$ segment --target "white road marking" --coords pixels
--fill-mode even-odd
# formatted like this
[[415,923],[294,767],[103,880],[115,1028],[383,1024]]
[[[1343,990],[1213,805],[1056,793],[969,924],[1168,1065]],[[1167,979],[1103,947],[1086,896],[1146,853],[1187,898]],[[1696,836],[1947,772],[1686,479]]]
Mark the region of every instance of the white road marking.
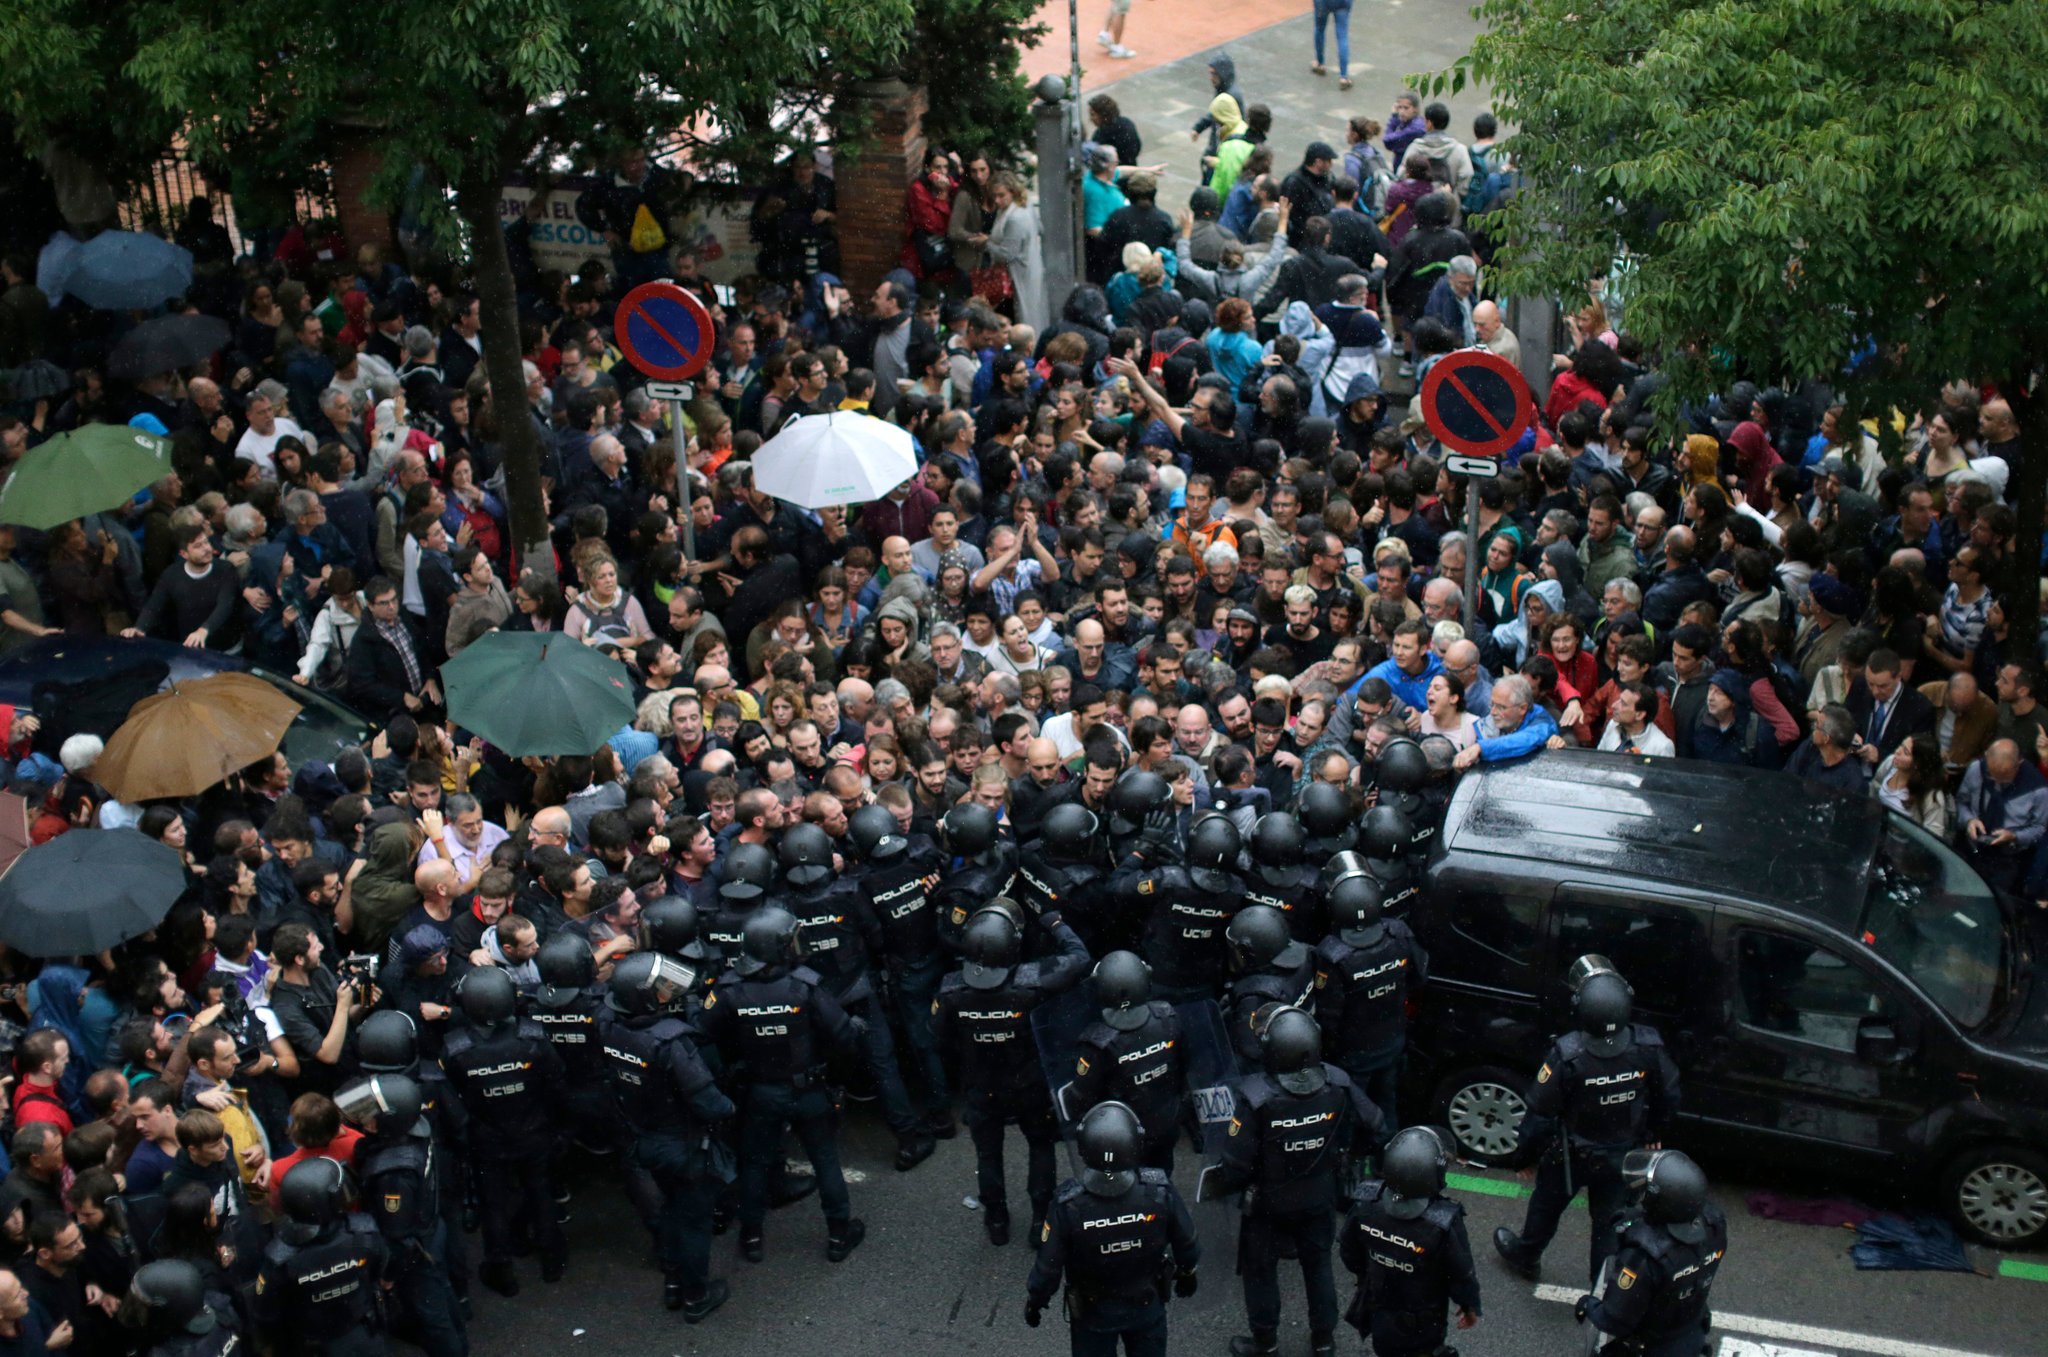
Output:
[[[1942,1346],[1726,1312],[1713,1310],[1713,1329],[1759,1338],[1806,1345],[1831,1352],[1842,1350],[1882,1357],[1988,1357],[1992,1355]],[[1746,1344],[1731,1352],[1724,1337],[1721,1357],[1755,1357],[1759,1352],[1769,1357],[1797,1357],[1797,1350],[1777,1346]],[[1539,1300],[1572,1304],[1584,1293],[1581,1289],[1541,1283],[1531,1293]]]
[[1717,1352],[1717,1357],[1835,1357],[1834,1353],[1826,1353],[1808,1349],[1786,1347],[1775,1344],[1753,1342],[1724,1335],[1721,1339]]

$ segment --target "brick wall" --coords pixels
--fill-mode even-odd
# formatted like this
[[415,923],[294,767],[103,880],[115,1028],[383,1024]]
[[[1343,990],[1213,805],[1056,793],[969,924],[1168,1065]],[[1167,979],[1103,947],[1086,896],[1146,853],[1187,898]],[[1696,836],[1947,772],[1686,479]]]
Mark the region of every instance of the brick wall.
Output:
[[859,155],[842,157],[835,165],[839,210],[838,221],[844,280],[856,299],[869,295],[887,272],[898,266],[907,227],[906,192],[919,173],[926,146],[921,120],[928,106],[926,91],[893,81],[876,84],[860,96],[870,104],[873,115],[867,140]]
[[381,166],[382,158],[371,137],[355,129],[338,129],[336,148],[330,160],[334,199],[342,233],[351,251],[365,243],[388,246],[392,239],[392,221],[389,213],[372,206],[368,200],[369,185]]

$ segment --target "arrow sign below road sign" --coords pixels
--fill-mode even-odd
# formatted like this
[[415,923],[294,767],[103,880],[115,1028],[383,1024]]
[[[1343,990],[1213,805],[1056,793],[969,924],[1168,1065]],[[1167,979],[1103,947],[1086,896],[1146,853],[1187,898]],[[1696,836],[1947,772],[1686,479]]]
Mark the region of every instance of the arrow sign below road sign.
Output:
[[1476,457],[1498,458],[1512,448],[1531,427],[1536,413],[1532,394],[1520,371],[1509,361],[1484,349],[1467,349],[1443,357],[1430,369],[1419,394],[1426,426],[1448,450]]
[[620,303],[614,317],[614,338],[625,357],[650,378],[680,383],[698,375],[709,363],[716,331],[708,310],[694,294],[670,282],[652,282],[633,288]]
[[1499,475],[1500,468],[1498,462],[1489,458],[1452,455],[1446,457],[1444,467],[1450,474],[1480,479],[1492,479]]
[[644,388],[650,399],[670,401],[691,401],[694,397],[694,385],[687,382],[667,382],[649,381]]

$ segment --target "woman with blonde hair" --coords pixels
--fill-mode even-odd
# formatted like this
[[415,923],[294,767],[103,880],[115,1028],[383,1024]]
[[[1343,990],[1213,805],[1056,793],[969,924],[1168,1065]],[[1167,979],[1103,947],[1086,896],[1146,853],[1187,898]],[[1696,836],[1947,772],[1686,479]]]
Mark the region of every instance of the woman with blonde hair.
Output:
[[989,231],[987,249],[990,260],[1008,270],[1013,289],[1017,320],[1042,333],[1049,321],[1043,276],[1041,231],[1038,210],[1030,204],[1029,192],[1017,175],[1007,172],[997,176],[991,196],[997,213]]

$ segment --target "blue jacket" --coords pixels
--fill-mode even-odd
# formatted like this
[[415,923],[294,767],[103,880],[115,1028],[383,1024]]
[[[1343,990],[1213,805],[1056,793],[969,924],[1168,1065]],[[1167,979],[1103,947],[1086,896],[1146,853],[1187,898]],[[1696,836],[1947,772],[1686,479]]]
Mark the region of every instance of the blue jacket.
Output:
[[1343,695],[1347,703],[1354,700],[1360,686],[1368,679],[1377,677],[1385,680],[1398,698],[1410,707],[1419,711],[1427,708],[1426,694],[1431,680],[1444,669],[1441,660],[1433,650],[1425,650],[1426,668],[1418,675],[1410,677],[1390,658],[1373,667]]
[[[1538,706],[1531,709],[1517,729],[1507,734],[1488,736],[1483,734],[1478,743],[1481,759],[1486,762],[1496,762],[1520,757],[1540,749],[1550,737],[1558,733],[1556,721],[1544,708]],[[1490,718],[1482,731],[1492,724]]]

